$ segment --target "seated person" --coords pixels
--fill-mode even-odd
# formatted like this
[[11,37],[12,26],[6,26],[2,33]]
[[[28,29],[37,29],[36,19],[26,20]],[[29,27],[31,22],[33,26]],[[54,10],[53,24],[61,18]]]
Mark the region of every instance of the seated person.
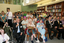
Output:
[[29,36],[31,31],[32,32],[31,37],[31,43],[35,43],[33,41],[33,37],[34,35],[36,41],[37,39],[35,35],[34,28],[36,28],[34,24],[30,18],[27,25],[28,31],[27,29],[27,33]]
[[42,18],[39,22],[38,24],[37,22],[37,26],[38,32],[40,32],[42,36],[40,37],[43,38],[43,42],[45,43],[45,27],[43,23],[42,22]]
[[6,22],[3,27],[6,34],[8,34],[9,37],[11,37],[11,27],[7,25],[9,24]]
[[63,32],[63,26],[62,22],[58,16],[57,19],[54,23],[54,27],[59,31],[58,33],[58,37],[57,37],[60,41],[61,34],[62,32],[62,39],[64,36],[63,37],[64,32],[63,34],[64,30]]
[[13,30],[12,28],[13,32],[13,36],[15,39],[16,35],[14,30],[16,29],[14,27],[16,22],[16,18],[14,18],[13,23]]
[[0,43],[9,43],[8,40],[10,39],[8,35],[6,33],[5,34],[3,29],[2,28],[0,31],[1,35],[0,33]]
[[15,28],[15,31],[14,29],[16,36],[17,37],[15,37],[17,41],[17,43],[23,43],[25,38],[24,30],[22,24],[20,23],[20,19],[16,19],[16,22],[13,28]]
[[26,28],[26,26],[28,22],[25,16],[24,15],[24,20],[20,23],[23,25],[24,31]]
[[25,29],[25,41],[26,39],[26,35],[27,37],[26,30],[28,21],[27,20],[25,16],[24,15],[24,19],[21,23],[23,26],[24,31]]

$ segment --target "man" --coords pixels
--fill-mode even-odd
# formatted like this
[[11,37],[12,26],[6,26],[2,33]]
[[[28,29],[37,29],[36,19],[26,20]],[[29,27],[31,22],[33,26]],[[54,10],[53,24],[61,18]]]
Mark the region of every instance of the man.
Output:
[[52,30],[54,33],[52,36],[55,36],[56,37],[57,32],[54,27],[53,25],[53,21],[51,21],[51,17],[50,16],[46,22],[46,26],[48,29],[49,34],[49,38],[51,38],[51,32]]
[[15,30],[13,31],[15,31],[17,43],[23,43],[23,42],[25,38],[25,36],[23,28],[21,22],[20,24],[20,19],[16,19],[17,24],[16,22],[14,28]]
[[11,28],[12,26],[12,12],[10,12],[10,8],[7,8],[7,13],[6,14],[7,20],[6,20]]
[[64,34],[63,31],[62,20],[61,22],[59,17],[57,17],[57,19],[54,23],[55,30],[56,29],[59,31],[57,39],[58,38],[59,40],[62,32],[62,39],[64,37],[63,34]]

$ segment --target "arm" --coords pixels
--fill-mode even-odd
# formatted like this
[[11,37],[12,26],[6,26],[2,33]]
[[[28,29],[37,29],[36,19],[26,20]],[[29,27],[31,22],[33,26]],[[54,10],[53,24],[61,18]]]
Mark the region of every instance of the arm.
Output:
[[46,27],[49,28],[50,28],[50,25],[48,21],[46,21]]
[[19,25],[22,26],[22,28],[20,28],[21,30],[21,34],[20,35],[24,34],[24,31],[22,24]]
[[5,33],[6,39],[7,37],[6,41],[7,43],[9,39],[10,39],[8,35],[6,34]]

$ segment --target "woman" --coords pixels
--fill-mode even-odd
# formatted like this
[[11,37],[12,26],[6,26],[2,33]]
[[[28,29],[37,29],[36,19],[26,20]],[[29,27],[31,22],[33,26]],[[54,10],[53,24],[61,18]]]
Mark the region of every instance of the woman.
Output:
[[42,33],[41,34],[41,38],[42,38],[44,43],[45,43],[45,27],[43,23],[42,22],[42,18],[39,22],[38,24],[37,22],[37,26],[38,32]]
[[2,15],[1,15],[2,27],[3,27],[6,20],[6,14],[5,16],[4,11],[1,12]]
[[1,29],[0,41],[0,43],[9,43],[8,40],[10,39],[8,35],[4,33],[4,31],[5,30]]
[[29,18],[30,17],[30,13],[28,11],[26,17]]
[[33,14],[31,13],[30,12],[30,17],[33,18]]
[[27,29],[27,33],[29,36],[31,32],[31,43],[35,43],[33,42],[33,38],[34,36],[36,41],[37,39],[35,35],[34,28],[36,29],[35,25],[34,24],[30,18],[27,25],[28,31]]
[[24,31],[26,28],[26,26],[28,22],[25,16],[24,15],[24,20],[20,23],[23,25]]
[[23,20],[23,17],[21,17],[20,22],[24,21]]

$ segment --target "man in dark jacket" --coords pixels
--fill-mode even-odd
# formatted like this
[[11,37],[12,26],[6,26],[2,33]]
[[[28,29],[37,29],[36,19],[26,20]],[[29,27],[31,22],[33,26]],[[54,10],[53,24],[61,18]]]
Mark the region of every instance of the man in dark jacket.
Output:
[[21,24],[19,19],[15,20],[18,22],[16,23],[15,24],[14,29],[16,36],[17,43],[23,43],[23,42],[25,38],[24,30],[23,29],[22,24]]
[[62,32],[62,39],[64,37],[63,34],[64,34],[63,31],[62,20],[61,22],[58,16],[57,19],[54,23],[54,27],[59,31],[57,39],[58,38],[59,40]]
[[[49,34],[49,38],[52,36],[56,36],[57,31],[55,30],[53,22],[51,19],[51,18],[50,16],[46,22],[46,26],[48,29]],[[55,34],[51,35],[51,31],[55,32],[53,33]]]

